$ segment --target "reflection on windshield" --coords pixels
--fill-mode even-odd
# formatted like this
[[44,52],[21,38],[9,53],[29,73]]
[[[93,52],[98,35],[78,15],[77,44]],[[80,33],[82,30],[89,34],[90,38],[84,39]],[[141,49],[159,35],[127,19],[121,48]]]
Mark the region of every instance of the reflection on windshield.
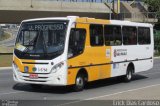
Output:
[[21,45],[22,45],[28,49],[22,50],[28,53],[46,53],[44,52],[50,53],[58,51],[63,49],[64,45],[66,25],[66,23],[51,23],[47,24],[43,23],[44,24],[26,24],[22,26],[22,30],[21,31],[18,39],[16,44]]
[[37,22],[23,23],[21,27],[20,31],[17,38],[16,45],[16,49],[21,52],[31,54],[49,54],[53,53],[62,52],[64,49],[65,39],[67,26],[67,22],[62,22],[57,21],[59,22]]

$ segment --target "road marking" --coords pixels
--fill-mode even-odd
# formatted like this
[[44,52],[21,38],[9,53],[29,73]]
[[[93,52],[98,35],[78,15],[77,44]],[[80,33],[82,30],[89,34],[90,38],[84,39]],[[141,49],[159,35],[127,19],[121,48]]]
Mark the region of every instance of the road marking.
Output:
[[160,84],[154,84],[156,85],[151,85],[139,88],[132,89],[128,90],[115,93],[104,95],[91,98],[83,99],[85,100],[80,100],[72,102],[62,103],[64,104],[59,104],[56,106],[62,106],[71,104],[80,102],[88,100],[91,100],[99,98],[107,97],[115,95],[124,93],[128,92],[135,91],[139,90],[153,87],[158,86],[160,86]]
[[84,100],[90,100],[98,98],[106,97],[115,95],[124,93],[129,92],[140,90],[153,87],[158,86],[160,86],[160,84],[154,84],[156,85],[151,85],[139,88],[132,89],[128,90],[115,93],[106,95],[100,96],[95,97],[86,99]]
[[83,101],[86,101],[84,100],[76,100],[78,101],[68,102],[62,104],[58,104],[55,106],[63,106],[76,103]]
[[21,93],[25,91],[18,91],[16,92],[12,92],[4,93],[0,93],[0,97],[2,95],[6,95],[10,94]]

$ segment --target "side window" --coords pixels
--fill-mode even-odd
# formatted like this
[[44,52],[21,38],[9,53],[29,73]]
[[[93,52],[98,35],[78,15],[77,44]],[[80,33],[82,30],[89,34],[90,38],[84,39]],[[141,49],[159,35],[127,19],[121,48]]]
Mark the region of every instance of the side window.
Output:
[[137,28],[135,27],[124,26],[122,29],[123,35],[123,44],[126,45],[136,45],[137,43]]
[[80,54],[83,52],[85,45],[86,31],[85,29],[79,29],[81,28],[77,29],[79,28],[75,29],[77,28],[72,28],[70,34],[69,43],[68,54],[68,58],[70,58]]
[[90,42],[91,46],[102,46],[103,44],[103,26],[101,25],[90,25]]
[[138,30],[138,43],[142,45],[145,44],[150,44],[151,42],[150,33],[150,29],[148,28],[143,27],[139,27]]
[[122,43],[121,27],[121,26],[106,25],[104,26],[104,30],[105,44],[107,46],[112,46],[121,45]]

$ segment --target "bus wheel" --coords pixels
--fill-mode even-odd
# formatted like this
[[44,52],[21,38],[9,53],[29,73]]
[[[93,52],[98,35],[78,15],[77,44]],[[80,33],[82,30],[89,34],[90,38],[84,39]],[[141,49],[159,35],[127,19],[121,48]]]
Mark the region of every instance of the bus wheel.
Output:
[[85,82],[84,75],[82,74],[78,74],[75,80],[74,91],[82,91],[84,88]]
[[42,85],[34,84],[30,84],[31,88],[34,89],[38,89],[42,88]]
[[129,66],[127,69],[126,75],[124,77],[124,81],[127,82],[131,81],[132,79],[133,74],[134,70],[133,68]]

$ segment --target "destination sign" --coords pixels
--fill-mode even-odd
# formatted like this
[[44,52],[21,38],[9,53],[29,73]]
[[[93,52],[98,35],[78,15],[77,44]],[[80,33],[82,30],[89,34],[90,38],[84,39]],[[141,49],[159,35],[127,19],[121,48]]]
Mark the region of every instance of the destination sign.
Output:
[[65,28],[65,24],[63,23],[59,23],[57,24],[29,24],[27,25],[27,29],[31,30],[32,31],[39,30],[43,31],[52,30],[64,30]]

